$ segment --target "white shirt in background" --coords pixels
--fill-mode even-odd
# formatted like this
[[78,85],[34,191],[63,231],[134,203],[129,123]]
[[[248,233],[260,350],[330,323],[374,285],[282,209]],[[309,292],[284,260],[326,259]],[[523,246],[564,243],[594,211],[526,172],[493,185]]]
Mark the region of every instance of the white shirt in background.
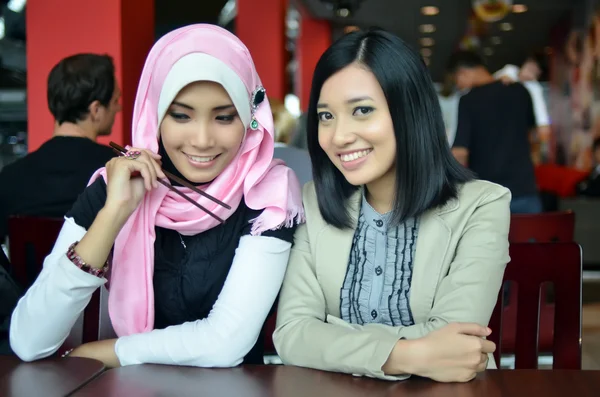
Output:
[[543,89],[541,85],[537,80],[521,82],[519,78],[519,67],[509,64],[504,67],[495,73],[494,76],[497,79],[503,76],[507,76],[514,81],[522,83],[529,92],[532,100],[536,122],[538,127],[551,125],[546,103],[543,94]]

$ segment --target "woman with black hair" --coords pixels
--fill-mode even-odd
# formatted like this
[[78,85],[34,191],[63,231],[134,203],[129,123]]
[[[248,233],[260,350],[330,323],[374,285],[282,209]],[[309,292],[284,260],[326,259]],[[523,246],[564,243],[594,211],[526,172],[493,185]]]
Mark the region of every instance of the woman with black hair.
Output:
[[442,381],[468,381],[487,367],[496,367],[492,358],[487,361],[496,346],[484,338],[492,332],[486,327],[496,302],[508,257],[508,242],[510,191],[498,185],[476,179],[453,158],[447,141],[439,103],[427,69],[420,57],[398,37],[380,30],[347,34],[324,53],[317,65],[313,80],[307,120],[308,146],[313,166],[314,181],[305,186],[303,196],[307,223],[298,227],[280,299],[274,343],[284,363],[294,365],[388,379],[405,379],[412,374]]

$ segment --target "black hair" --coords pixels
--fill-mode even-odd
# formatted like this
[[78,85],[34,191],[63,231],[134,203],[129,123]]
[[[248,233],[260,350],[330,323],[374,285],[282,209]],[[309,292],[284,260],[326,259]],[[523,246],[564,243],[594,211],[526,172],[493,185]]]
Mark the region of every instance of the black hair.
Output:
[[594,139],[592,146],[592,152],[594,152],[599,149],[600,149],[600,137],[598,137]]
[[488,68],[482,56],[475,52],[466,50],[462,50],[456,52],[452,54],[448,62],[447,67],[447,71],[450,73],[455,73],[458,69],[463,68],[472,69],[478,67]]
[[115,88],[115,70],[112,58],[108,55],[90,54],[77,54],[63,59],[52,69],[48,77],[47,99],[50,111],[59,125],[65,122],[75,123],[84,119],[89,114],[89,107],[92,102],[98,101],[104,106],[108,106],[113,96]]
[[535,62],[538,66],[540,70],[540,80],[548,74],[549,67],[548,63],[548,59],[545,53],[539,51],[535,51],[527,55],[521,64],[521,66],[530,61]]
[[319,144],[318,139],[319,122],[317,112],[317,105],[322,87],[326,80],[340,70],[354,63],[358,63],[372,72],[378,81],[385,95],[393,124],[396,141],[395,181],[396,189],[392,218],[395,225],[408,218],[418,216],[428,210],[445,204],[448,200],[457,196],[458,185],[472,179],[471,173],[457,162],[450,151],[438,98],[427,68],[418,54],[395,35],[376,29],[349,33],[338,40],[324,53],[318,62],[314,73],[307,115],[307,133],[308,147],[313,167],[313,175],[320,211],[326,222],[338,228],[351,227],[353,223],[348,211],[347,200],[359,188],[350,184],[330,160]]

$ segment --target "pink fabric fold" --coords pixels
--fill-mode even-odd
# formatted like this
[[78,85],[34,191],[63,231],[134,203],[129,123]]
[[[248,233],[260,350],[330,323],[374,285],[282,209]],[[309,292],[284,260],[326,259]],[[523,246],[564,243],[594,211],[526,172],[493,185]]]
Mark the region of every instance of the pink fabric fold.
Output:
[[[195,235],[218,225],[217,221],[160,184],[157,189],[147,193],[141,203],[128,220],[115,241],[111,271],[109,302],[109,313],[116,335],[121,336],[151,331],[154,325],[154,304],[153,281],[155,226],[175,230],[184,235]],[[249,208],[264,211],[252,222],[251,235],[259,235],[265,231],[304,222],[300,185],[295,175],[282,161],[273,159],[274,148],[273,121],[268,99],[264,98],[255,115],[260,127],[255,130],[248,128],[242,145],[236,157],[213,182],[202,187],[206,192],[230,205],[232,209],[228,210],[186,188],[179,189],[225,220],[238,208],[242,198]],[[134,109],[132,128],[132,146],[157,152],[159,128],[157,117],[158,100],[167,74],[176,61],[188,54],[202,53],[215,57],[229,66],[242,80],[247,90],[249,103],[254,89],[261,84],[248,50],[238,38],[224,29],[213,25],[197,24],[178,29],[164,36],[154,45],[147,58],[139,84]],[[106,180],[106,171],[103,167],[95,173],[90,182],[101,176]]]

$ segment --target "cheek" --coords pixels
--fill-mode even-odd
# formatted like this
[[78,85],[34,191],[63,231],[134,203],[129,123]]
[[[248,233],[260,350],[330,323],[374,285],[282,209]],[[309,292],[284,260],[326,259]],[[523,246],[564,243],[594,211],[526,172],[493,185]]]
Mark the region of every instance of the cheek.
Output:
[[240,122],[239,126],[236,122],[236,124],[228,126],[218,126],[214,136],[219,146],[227,149],[236,151],[241,145],[243,141],[244,137],[244,127]]
[[320,127],[319,126],[318,133],[318,141],[321,148],[326,152],[329,146],[329,138],[327,133],[325,129]]

